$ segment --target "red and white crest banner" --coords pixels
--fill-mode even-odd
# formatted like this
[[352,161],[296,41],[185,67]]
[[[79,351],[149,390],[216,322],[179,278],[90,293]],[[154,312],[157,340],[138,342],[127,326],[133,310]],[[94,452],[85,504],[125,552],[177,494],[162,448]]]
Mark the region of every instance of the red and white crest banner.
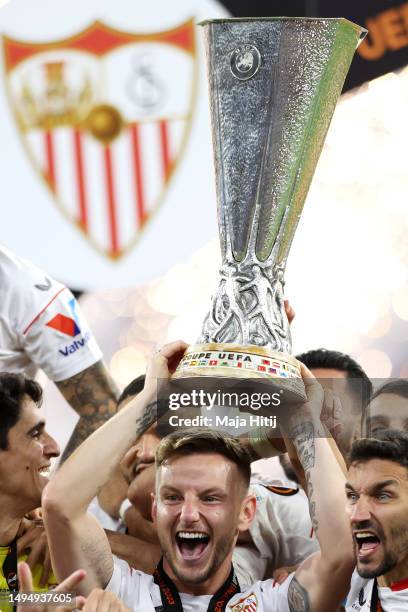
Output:
[[211,1],[178,0],[170,6],[163,1],[140,5],[127,0],[111,3],[94,0],[53,3],[39,0],[34,7],[21,0],[15,0],[2,10],[3,81],[0,85],[0,115],[6,128],[1,161],[6,180],[3,184],[3,207],[0,240],[19,254],[28,257],[71,286],[84,289],[136,285],[166,271],[170,265],[185,258],[215,233],[215,208],[204,65],[199,31],[195,23],[204,17],[224,15],[222,7]]

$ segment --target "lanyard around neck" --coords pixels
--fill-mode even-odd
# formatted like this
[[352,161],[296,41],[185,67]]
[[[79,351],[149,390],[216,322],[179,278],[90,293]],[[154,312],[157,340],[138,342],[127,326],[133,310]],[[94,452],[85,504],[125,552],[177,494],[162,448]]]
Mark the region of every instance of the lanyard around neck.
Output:
[[379,600],[378,587],[377,579],[375,577],[374,580],[371,598],[370,612],[382,612],[382,608],[381,603]]
[[[154,581],[159,586],[161,595],[163,612],[183,612],[183,608],[180,596],[174,584],[163,568],[163,559],[161,559],[154,573]],[[241,590],[234,571],[233,566],[231,566],[231,570],[227,579],[221,587],[213,596],[210,601],[207,612],[224,612],[227,604],[231,597]]]

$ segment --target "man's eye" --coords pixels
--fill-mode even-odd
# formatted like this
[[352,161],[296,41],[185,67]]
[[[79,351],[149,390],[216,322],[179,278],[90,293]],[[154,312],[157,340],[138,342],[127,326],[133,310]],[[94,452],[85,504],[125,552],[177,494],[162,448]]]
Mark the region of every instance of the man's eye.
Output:
[[31,437],[34,439],[39,439],[39,438],[41,434],[42,433],[38,430],[36,430],[32,432]]
[[208,495],[203,498],[203,501],[211,503],[214,503],[220,501],[218,500],[220,499],[215,496]]
[[175,502],[180,500],[180,496],[179,496],[175,494],[167,494],[169,495],[165,495],[165,498],[164,496],[165,501],[174,502]]
[[358,495],[354,493],[348,492],[347,491],[346,496],[347,498],[350,503],[354,503],[358,501]]
[[388,493],[384,492],[381,492],[377,495],[377,499],[380,501],[388,501],[391,499],[391,495]]

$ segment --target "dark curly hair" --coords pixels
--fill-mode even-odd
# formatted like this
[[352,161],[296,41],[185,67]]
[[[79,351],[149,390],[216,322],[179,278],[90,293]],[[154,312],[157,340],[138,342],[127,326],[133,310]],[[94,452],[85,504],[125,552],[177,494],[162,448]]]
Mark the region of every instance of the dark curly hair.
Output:
[[145,375],[140,375],[129,383],[123,390],[119,398],[117,403],[118,405],[129,398],[135,396],[143,390],[145,382]]
[[357,400],[362,400],[363,406],[367,404],[372,393],[372,382],[359,364],[349,355],[341,352],[322,348],[318,348],[298,355],[295,357],[310,369],[333,369],[341,371],[345,373],[349,383],[350,391],[355,395]]
[[370,401],[374,400],[377,396],[384,394],[393,394],[408,399],[408,380],[404,379],[398,379],[387,382],[377,389],[371,396]]
[[360,462],[365,462],[374,459],[379,459],[392,461],[408,469],[408,433],[398,430],[387,430],[383,429],[370,438],[363,438],[355,441],[352,445],[349,457],[349,463]]
[[25,375],[5,372],[0,372],[0,450],[7,450],[8,446],[8,434],[11,428],[15,426],[19,419],[24,398],[28,397],[40,407],[42,400],[42,390],[40,385],[36,381],[26,378]]

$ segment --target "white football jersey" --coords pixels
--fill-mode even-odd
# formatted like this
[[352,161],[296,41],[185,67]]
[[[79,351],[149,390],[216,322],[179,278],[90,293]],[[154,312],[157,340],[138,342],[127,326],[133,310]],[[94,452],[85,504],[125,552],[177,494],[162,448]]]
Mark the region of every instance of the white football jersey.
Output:
[[[370,612],[371,606],[371,601],[374,584],[374,579],[365,579],[359,576],[355,569],[352,577],[350,590],[346,604],[346,612]],[[383,612],[406,612],[408,609],[408,580],[404,580],[394,584],[389,587],[378,587],[378,602],[381,606],[380,610]]]
[[119,519],[113,518],[102,508],[100,504],[97,496],[95,496],[88,506],[87,512],[96,518],[100,524],[103,528],[112,531],[120,533],[126,533],[126,526],[119,517]]
[[33,378],[38,368],[42,368],[51,380],[60,381],[71,377],[89,367],[101,359],[102,354],[71,292],[63,285],[30,263],[17,257],[7,249],[0,246],[0,371],[23,373]]
[[319,544],[312,532],[308,500],[302,489],[298,489],[293,484],[278,480],[261,480],[252,478],[250,490],[255,494],[257,502],[256,514],[249,531],[252,539],[252,544],[236,546],[233,557],[234,568],[240,583],[251,584],[259,580],[271,577],[274,570],[281,567],[297,565],[310,555],[319,550]]
[[[144,573],[133,569],[124,561],[115,558],[113,575],[105,590],[114,592],[133,612],[158,612],[163,604],[159,587],[154,581],[153,576]],[[291,574],[281,586],[271,580],[257,582],[250,586],[246,586],[244,591],[233,596],[226,605],[226,612],[254,611],[259,612],[290,612],[287,600],[287,594],[289,586],[294,574]],[[179,593],[184,612],[207,612],[212,595],[195,596],[187,594]]]

